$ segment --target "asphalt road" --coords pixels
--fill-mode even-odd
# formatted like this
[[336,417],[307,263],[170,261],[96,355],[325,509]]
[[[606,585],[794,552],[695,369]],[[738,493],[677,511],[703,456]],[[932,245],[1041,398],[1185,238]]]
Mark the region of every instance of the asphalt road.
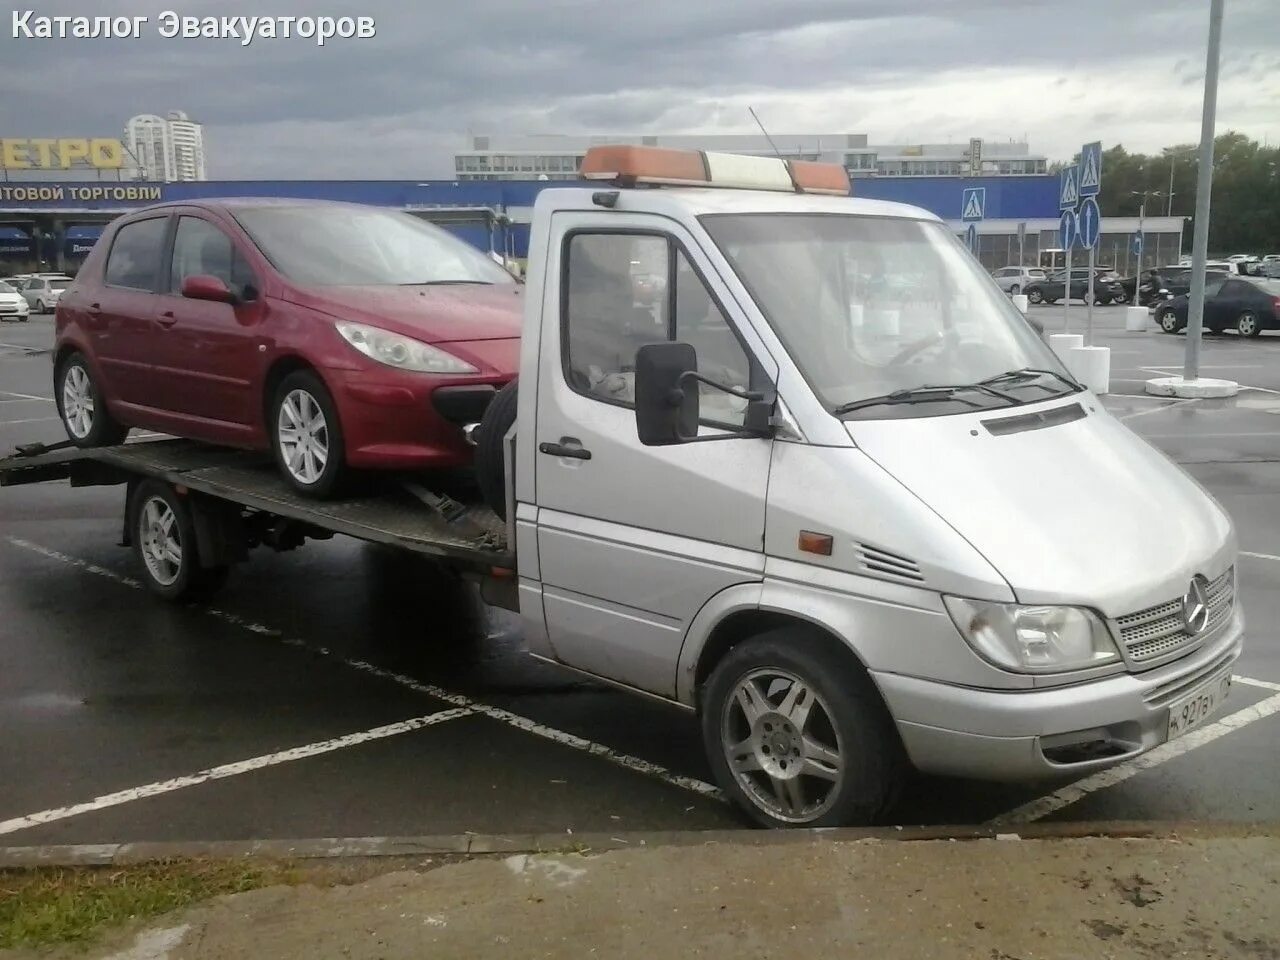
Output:
[[[122,491],[49,484],[0,492],[0,845],[439,834],[697,829],[738,825],[743,821],[707,789],[710,774],[688,714],[589,683],[523,656],[518,627],[509,616],[487,610],[423,563],[339,538],[287,554],[257,552],[210,607],[174,608],[152,598],[133,580],[132,556],[118,545]],[[1233,513],[1241,540],[1240,582],[1251,633],[1231,699],[1208,735],[1102,778],[1017,787],[917,777],[892,815],[899,824],[977,824],[1021,810],[1013,819],[1280,820],[1280,716],[1280,549],[1280,334],[1245,343],[1228,336],[1205,340],[1204,372],[1253,386],[1231,401],[1168,402],[1141,395],[1142,381],[1180,368],[1184,338],[1124,331],[1120,308],[1095,310],[1096,342],[1112,347],[1113,394],[1104,402],[1198,478]],[[0,325],[0,447],[63,436],[50,396],[50,321],[36,317],[27,325]],[[1052,333],[1062,328],[1062,307],[1033,308]],[[1072,327],[1080,332],[1086,310],[1072,306]]]

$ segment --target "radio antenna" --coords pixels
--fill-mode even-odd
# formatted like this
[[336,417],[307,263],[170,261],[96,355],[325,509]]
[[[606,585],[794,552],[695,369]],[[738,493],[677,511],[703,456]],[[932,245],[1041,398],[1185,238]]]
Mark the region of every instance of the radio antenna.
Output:
[[769,134],[753,107],[748,106],[748,110],[766,138],[778,159],[784,159],[780,151]]

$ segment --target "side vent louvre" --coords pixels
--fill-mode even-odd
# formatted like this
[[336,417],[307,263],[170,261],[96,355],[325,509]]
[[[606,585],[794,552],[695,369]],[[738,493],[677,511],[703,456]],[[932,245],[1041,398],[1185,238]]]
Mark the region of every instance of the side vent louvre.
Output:
[[911,559],[865,544],[858,543],[855,548],[861,566],[870,575],[913,583],[923,583],[925,579],[917,563]]

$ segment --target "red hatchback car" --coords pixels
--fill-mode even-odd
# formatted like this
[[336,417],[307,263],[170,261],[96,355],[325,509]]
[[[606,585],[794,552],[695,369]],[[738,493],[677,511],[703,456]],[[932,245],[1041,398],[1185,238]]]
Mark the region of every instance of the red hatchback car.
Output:
[[273,450],[284,477],[299,491],[320,497],[333,493],[347,468],[415,470],[466,465],[471,457],[463,426],[477,422],[497,389],[516,377],[523,288],[489,257],[446,232],[408,214],[352,204],[243,199],[152,206],[112,222],[59,302],[56,315],[55,398],[68,435],[80,447],[117,443],[134,427],[235,447]]

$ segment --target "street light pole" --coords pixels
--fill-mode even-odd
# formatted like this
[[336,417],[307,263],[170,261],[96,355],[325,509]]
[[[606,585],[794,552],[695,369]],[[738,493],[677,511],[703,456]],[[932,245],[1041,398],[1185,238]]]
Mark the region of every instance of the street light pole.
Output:
[[1202,127],[1197,185],[1192,260],[1192,282],[1187,331],[1187,344],[1183,375],[1184,382],[1198,379],[1205,293],[1205,270],[1209,229],[1210,201],[1213,173],[1214,138],[1223,10],[1224,0],[1211,0],[1202,121]]

